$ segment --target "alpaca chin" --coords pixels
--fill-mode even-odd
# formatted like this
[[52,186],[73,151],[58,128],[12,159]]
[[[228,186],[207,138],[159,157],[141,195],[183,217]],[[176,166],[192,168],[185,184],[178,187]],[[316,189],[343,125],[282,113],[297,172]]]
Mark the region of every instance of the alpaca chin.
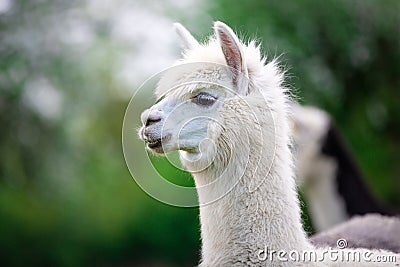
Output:
[[183,165],[189,172],[194,173],[204,173],[207,169],[211,168],[213,163],[216,159],[216,146],[214,141],[208,138],[206,138],[199,143],[198,148],[194,151],[190,151],[180,150],[180,159]]

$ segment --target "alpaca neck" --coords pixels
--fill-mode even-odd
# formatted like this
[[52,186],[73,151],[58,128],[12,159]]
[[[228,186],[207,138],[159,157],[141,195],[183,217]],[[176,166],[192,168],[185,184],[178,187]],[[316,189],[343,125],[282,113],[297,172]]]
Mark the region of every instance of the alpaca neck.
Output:
[[[288,146],[289,139],[286,125],[281,125],[276,133],[270,129],[271,125],[263,125],[271,119],[271,113],[263,114],[262,109],[257,115],[257,120],[260,124],[260,129],[254,129],[254,121],[244,115],[241,127],[237,128],[238,122],[233,120],[238,116],[228,116],[224,119],[225,125],[220,140],[229,140],[230,145],[228,149],[226,142],[219,142],[216,148],[217,154],[212,165],[201,172],[193,172],[201,206],[200,212],[203,264],[207,266],[213,266],[236,263],[247,264],[258,262],[258,252],[262,249],[289,251],[295,249],[300,251],[311,248],[301,225],[300,210],[291,165],[291,156]],[[234,131],[230,132],[229,125],[235,125]],[[206,187],[202,187],[210,182],[214,183]]]

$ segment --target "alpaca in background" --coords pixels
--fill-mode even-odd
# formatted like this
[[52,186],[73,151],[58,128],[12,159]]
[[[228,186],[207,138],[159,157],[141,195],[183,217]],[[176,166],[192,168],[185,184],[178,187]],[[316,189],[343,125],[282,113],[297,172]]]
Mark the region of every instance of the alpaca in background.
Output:
[[376,199],[366,185],[365,180],[344,140],[328,114],[318,108],[307,106],[301,106],[295,103],[291,105],[293,110],[292,119],[292,126],[294,145],[294,152],[297,181],[304,193],[313,226],[317,232],[328,229],[337,224],[345,221],[355,215],[362,215],[370,213],[376,213],[384,215],[395,215],[400,214],[392,208],[386,206]]
[[[162,77],[156,90],[157,97],[161,99],[149,109],[143,112],[141,118],[143,125],[138,134],[147,144],[147,148],[156,153],[161,154],[179,150],[181,162],[193,174],[199,198],[202,247],[202,261],[200,266],[297,266],[306,264],[292,259],[284,261],[277,257],[265,259],[259,257],[261,249],[268,248],[263,252],[276,251],[296,251],[300,253],[311,250],[318,254],[318,259],[322,259],[326,248],[316,248],[308,241],[301,224],[300,211],[292,165],[292,155],[290,149],[290,133],[289,120],[290,108],[286,90],[282,85],[283,78],[276,61],[265,63],[265,59],[261,58],[259,48],[252,43],[247,46],[241,43],[231,29],[220,21],[214,24],[215,36],[206,45],[200,45],[181,24],[176,27],[185,47],[184,58],[180,61]],[[326,256],[323,262],[307,262],[307,265],[329,266],[385,266],[385,264],[366,262],[331,261]],[[400,260],[399,256],[385,251],[377,251],[343,249],[342,252],[370,252],[376,255],[390,255]]]

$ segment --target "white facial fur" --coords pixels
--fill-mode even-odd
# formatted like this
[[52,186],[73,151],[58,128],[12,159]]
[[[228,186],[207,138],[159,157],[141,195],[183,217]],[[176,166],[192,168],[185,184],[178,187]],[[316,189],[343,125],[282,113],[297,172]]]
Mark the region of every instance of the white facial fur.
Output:
[[[200,88],[192,92],[188,92],[181,95],[176,95],[173,91],[168,94],[160,101],[149,109],[142,113],[141,119],[144,126],[139,131],[139,136],[145,140],[156,140],[161,138],[162,142],[161,146],[152,147],[152,143],[148,143],[148,148],[152,149],[155,153],[166,153],[176,150],[182,150],[191,153],[200,153],[199,147],[203,140],[207,142],[209,123],[218,123],[218,110],[226,97],[226,93],[220,88],[212,88],[202,89]],[[203,99],[210,99],[210,103],[204,104],[198,103],[198,97],[200,94]],[[155,121],[146,126],[146,123],[149,119]]]

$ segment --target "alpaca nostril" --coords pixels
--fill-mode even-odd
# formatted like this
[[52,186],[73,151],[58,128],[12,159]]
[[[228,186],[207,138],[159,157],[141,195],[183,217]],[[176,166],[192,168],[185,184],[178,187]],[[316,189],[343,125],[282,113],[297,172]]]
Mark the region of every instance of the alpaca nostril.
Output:
[[151,125],[160,121],[161,121],[161,118],[153,118],[149,117],[146,121],[145,126],[147,127]]

